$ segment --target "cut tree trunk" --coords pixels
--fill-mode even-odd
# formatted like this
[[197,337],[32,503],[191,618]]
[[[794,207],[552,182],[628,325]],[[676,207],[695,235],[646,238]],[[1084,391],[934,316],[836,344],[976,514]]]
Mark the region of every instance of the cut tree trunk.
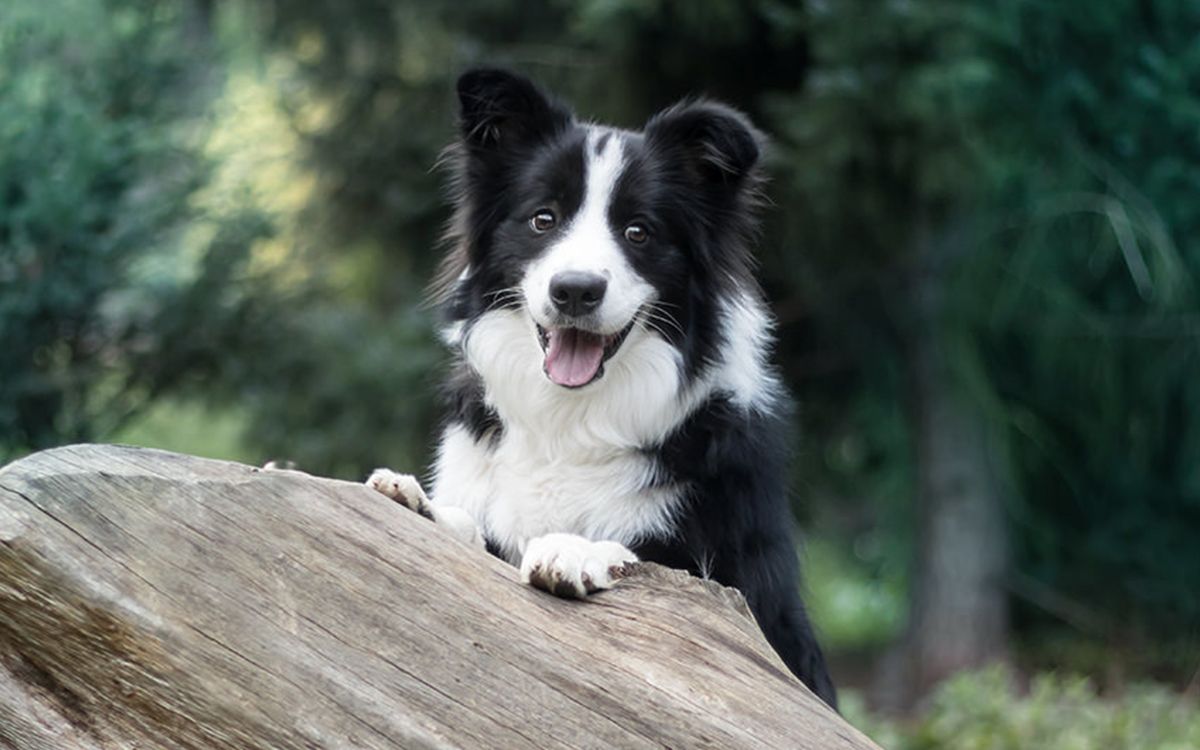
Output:
[[272,748],[848,748],[877,747],[804,689],[769,648],[737,592],[657,566],[639,565],[616,588],[583,601],[561,600],[519,584],[515,570],[357,484],[129,447],[75,446],[37,453],[0,470],[0,748]]

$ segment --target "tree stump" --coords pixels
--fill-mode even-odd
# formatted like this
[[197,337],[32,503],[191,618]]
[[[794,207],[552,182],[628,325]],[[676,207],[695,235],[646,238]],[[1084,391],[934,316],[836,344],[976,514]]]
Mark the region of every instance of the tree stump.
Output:
[[454,540],[430,522],[358,484],[132,447],[81,445],[35,453],[0,470],[0,746],[25,749],[104,748],[288,749],[293,748],[876,748],[804,688],[768,647],[738,592],[660,566],[641,564],[614,588],[583,601],[561,600],[520,584],[513,567]]

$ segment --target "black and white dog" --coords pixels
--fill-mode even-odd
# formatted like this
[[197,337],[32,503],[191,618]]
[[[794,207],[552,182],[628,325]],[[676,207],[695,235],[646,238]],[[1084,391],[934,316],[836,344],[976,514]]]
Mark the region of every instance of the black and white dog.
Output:
[[768,639],[794,673],[831,706],[835,691],[798,593],[798,571],[786,490],[786,396],[769,360],[773,325],[754,277],[752,256],[761,138],[743,115],[716,102],[690,101],[660,112],[639,133],[586,123],[526,79],[500,70],[476,70],[460,78],[461,141],[452,149],[456,214],[440,295],[449,314],[444,337],[458,356],[448,383],[449,407],[434,471],[431,500],[412,477],[379,469],[368,484],[520,567],[523,580],[562,596],[581,596],[612,585],[613,569],[637,559],[663,563],[741,589]]

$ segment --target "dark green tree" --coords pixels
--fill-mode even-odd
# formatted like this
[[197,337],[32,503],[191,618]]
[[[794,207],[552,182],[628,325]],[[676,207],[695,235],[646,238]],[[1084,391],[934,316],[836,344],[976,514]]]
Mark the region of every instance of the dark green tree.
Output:
[[133,407],[113,366],[120,355],[118,343],[130,334],[128,313],[138,278],[156,273],[146,263],[169,244],[171,232],[189,217],[185,199],[203,179],[205,166],[166,123],[177,122],[195,102],[187,92],[200,83],[187,59],[196,51],[182,6],[152,14],[138,2],[12,1],[0,11],[0,240],[0,460],[25,450],[91,437],[120,421]]

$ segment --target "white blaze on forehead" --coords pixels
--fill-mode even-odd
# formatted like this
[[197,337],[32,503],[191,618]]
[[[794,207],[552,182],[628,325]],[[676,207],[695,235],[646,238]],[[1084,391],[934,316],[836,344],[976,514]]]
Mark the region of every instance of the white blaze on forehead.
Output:
[[609,333],[621,330],[654,294],[654,289],[632,269],[618,241],[617,234],[607,219],[613,195],[625,166],[623,135],[617,131],[591,127],[584,144],[586,171],[583,201],[578,211],[558,230],[560,235],[546,253],[530,265],[522,285],[531,314],[543,324],[554,313],[549,296],[549,284],[552,276],[565,271],[583,271],[603,275],[609,282],[603,302],[597,313],[600,328]]
[[607,228],[607,213],[616,184],[624,167],[624,144],[620,134],[599,129],[592,129],[588,134],[586,146],[587,181],[584,201],[577,218],[572,224],[581,222],[601,223]]

